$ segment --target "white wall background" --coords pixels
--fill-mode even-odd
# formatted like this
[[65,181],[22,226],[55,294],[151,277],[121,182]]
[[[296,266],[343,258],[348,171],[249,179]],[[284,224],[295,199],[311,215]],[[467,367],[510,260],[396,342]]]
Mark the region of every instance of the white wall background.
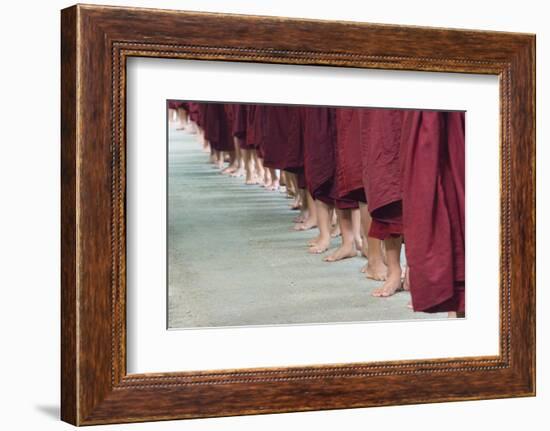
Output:
[[[59,112],[59,38],[59,10],[72,3],[58,0],[4,2],[0,19],[2,50],[0,89],[0,155],[0,315],[1,341],[0,366],[1,428],[12,430],[27,429],[58,430],[71,428],[58,421],[59,377]],[[391,2],[264,0],[247,1],[243,0],[134,0],[113,2],[105,0],[99,3],[135,6],[343,20],[526,32],[537,33],[538,192],[538,369],[538,396],[533,398],[272,415],[99,427],[95,429],[193,430],[324,429],[360,429],[457,430],[487,428],[503,430],[547,429],[550,419],[550,365],[549,320],[550,296],[545,290],[548,279],[544,251],[550,232],[543,224],[550,211],[548,192],[550,171],[542,169],[550,160],[550,151],[542,144],[548,140],[550,127],[544,119],[550,117],[549,69],[550,31],[545,2],[533,0],[495,1],[464,0],[454,3],[437,0],[395,0]]]

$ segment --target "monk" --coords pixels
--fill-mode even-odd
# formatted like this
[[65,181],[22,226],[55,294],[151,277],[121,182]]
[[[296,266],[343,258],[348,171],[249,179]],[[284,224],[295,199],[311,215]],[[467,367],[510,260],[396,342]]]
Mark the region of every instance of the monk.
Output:
[[223,104],[225,112],[226,117],[228,122],[229,132],[231,135],[232,143],[232,150],[229,154],[229,164],[226,168],[221,171],[222,174],[234,176],[237,175],[241,168],[241,157],[240,148],[236,139],[235,138],[233,129],[234,123],[234,104],[227,104]]
[[232,132],[234,139],[235,151],[236,157],[238,160],[238,167],[232,174],[232,176],[241,177],[246,174],[247,178],[250,174],[249,158],[245,143],[246,137],[246,119],[247,105],[243,104],[232,104]]
[[337,220],[342,241],[340,247],[334,252],[323,260],[331,262],[347,258],[357,256],[358,251],[362,249],[361,227],[359,207],[359,200],[365,200],[362,179],[362,167],[360,153],[360,142],[359,113],[357,108],[335,108],[336,129],[335,152],[335,173],[332,194],[335,200]]
[[326,107],[302,107],[302,131],[304,143],[304,171],[307,188],[314,202],[319,233],[317,237],[309,243],[309,252],[317,254],[326,252],[330,246],[331,236],[331,220],[334,207],[334,200],[331,194],[333,186],[335,168],[334,163],[334,150],[336,135],[336,125],[334,108]]
[[276,170],[280,170],[295,171],[301,169],[303,165],[303,148],[301,140],[300,119],[299,113],[296,107],[291,106],[273,105],[267,105],[263,107],[264,113],[263,141],[263,165],[270,170],[271,178],[271,183],[266,186],[271,190],[277,190],[279,186],[279,180]]
[[262,106],[257,104],[251,104],[247,106],[247,128],[245,145],[250,152],[249,155],[253,171],[251,177],[245,179],[245,184],[250,185],[263,183],[264,171],[259,155],[262,136]]
[[223,169],[225,160],[225,153],[229,154],[232,159],[234,156],[234,149],[233,138],[231,133],[230,122],[224,104],[218,103],[206,103],[205,122],[205,139],[209,142],[212,149],[215,165],[221,170]]
[[403,191],[403,231],[405,238],[413,310],[430,313],[447,312],[450,317],[464,317],[465,307],[465,116],[463,112],[406,111],[404,118],[403,139],[401,143],[401,179]]
[[371,278],[384,280],[383,286],[374,290],[372,294],[378,297],[387,297],[392,295],[403,288],[400,259],[403,237],[402,214],[402,197],[400,177],[400,150],[403,119],[403,111],[392,109],[363,109],[360,113],[361,145],[361,154],[363,165],[363,182],[368,204],[368,210],[372,218],[368,232],[368,236],[384,242],[387,271],[385,267],[380,253],[369,254],[369,262],[372,266]]
[[168,101],[168,105],[170,117],[175,122],[177,126],[176,130],[186,130],[187,121],[188,115],[188,108],[186,103],[182,101],[172,100]]

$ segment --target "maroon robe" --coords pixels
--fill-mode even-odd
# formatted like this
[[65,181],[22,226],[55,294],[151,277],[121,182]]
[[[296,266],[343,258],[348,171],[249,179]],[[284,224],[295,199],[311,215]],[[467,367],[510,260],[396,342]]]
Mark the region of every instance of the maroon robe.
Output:
[[333,204],[332,192],[335,169],[334,151],[336,136],[336,129],[334,108],[322,107],[301,107],[302,119],[302,131],[304,146],[304,171],[306,183],[308,190],[314,199],[319,199],[329,204]]
[[260,145],[262,137],[261,109],[261,106],[256,104],[251,104],[247,106],[246,125],[246,133],[245,142],[243,148],[248,149],[258,149]]
[[400,150],[403,116],[403,110],[387,109],[362,109],[360,113],[361,143],[361,152],[363,175],[363,184],[366,194],[368,208],[373,220],[369,232],[369,236],[383,240],[391,236],[397,236],[402,234],[402,194],[400,180]]
[[205,128],[208,105],[210,104],[201,102],[202,103],[197,103],[197,124],[200,128],[204,130]]
[[336,140],[336,149],[335,153],[336,157],[335,182],[335,198],[344,201],[366,201],[363,185],[361,152],[360,137],[360,108],[336,108],[336,125],[337,129]]
[[463,112],[407,111],[405,115],[403,137],[401,148],[401,170],[403,189],[403,226],[409,273],[413,310],[427,312],[464,311],[465,284],[465,146],[464,125],[465,117]]
[[232,107],[233,112],[232,117],[232,134],[241,140],[240,142],[244,141],[246,136],[247,116],[247,104],[233,104]]
[[270,168],[286,170],[292,172],[299,172],[303,166],[303,148],[301,136],[301,130],[299,108],[291,106],[269,105],[264,105],[263,110],[264,127],[262,131],[263,135],[263,151],[264,165]]
[[198,123],[199,111],[199,103],[194,102],[190,102],[188,103],[189,109],[189,116],[191,120],[192,121],[197,124]]
[[234,151],[234,144],[231,132],[230,121],[226,111],[225,104],[217,103],[206,103],[206,111],[204,115],[204,129],[205,137],[209,142],[213,149],[219,151]]
[[173,100],[169,100],[168,103],[169,110],[170,109],[174,109],[183,108],[185,107],[185,103],[180,101]]

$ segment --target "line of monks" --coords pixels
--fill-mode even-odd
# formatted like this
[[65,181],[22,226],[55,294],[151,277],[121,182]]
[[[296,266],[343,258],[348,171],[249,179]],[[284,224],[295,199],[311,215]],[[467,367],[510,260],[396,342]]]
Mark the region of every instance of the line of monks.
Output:
[[[447,312],[450,317],[464,317],[465,302],[465,112],[334,107],[169,101],[169,108],[185,128],[197,134],[206,151],[210,151],[210,160],[225,174],[244,177],[245,184],[260,184],[270,190],[278,190],[282,184],[294,199],[292,208],[302,210],[294,228],[298,230],[317,229],[319,235],[307,244],[309,253],[326,253],[333,236],[341,236],[341,246],[323,258],[329,262],[355,256],[360,252],[368,259],[362,270],[367,277],[381,282],[381,286],[373,291],[373,296],[388,297],[401,290],[410,290],[412,310],[430,313]],[[400,257],[405,244],[406,268],[402,268]]]

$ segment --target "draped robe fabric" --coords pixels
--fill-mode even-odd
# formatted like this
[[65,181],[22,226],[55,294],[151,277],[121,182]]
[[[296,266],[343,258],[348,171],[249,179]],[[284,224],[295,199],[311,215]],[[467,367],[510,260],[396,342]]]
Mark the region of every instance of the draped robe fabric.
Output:
[[233,104],[232,107],[233,112],[232,115],[232,135],[239,139],[239,143],[242,148],[246,138],[247,120],[247,105],[243,104]]
[[203,119],[204,125],[205,138],[209,141],[212,148],[218,151],[233,151],[234,149],[233,137],[232,136],[230,119],[226,110],[226,105],[219,103],[207,103]]
[[413,310],[427,312],[464,311],[465,286],[465,146],[464,125],[465,117],[463,112],[406,111],[404,122],[404,136],[401,147],[401,172],[403,191],[403,228],[409,273]]
[[336,164],[334,185],[335,183],[334,197],[338,200],[350,203],[360,201],[365,202],[366,198],[363,186],[360,134],[360,108],[336,108],[336,129],[337,127],[335,156]]
[[334,156],[334,150],[336,135],[335,113],[334,108],[320,107],[301,107],[302,123],[302,130],[304,146],[304,168],[305,182],[308,190],[314,199],[320,199],[326,203],[333,204],[333,199],[331,196],[335,169]]
[[299,109],[300,108],[292,106],[267,105],[263,107],[263,125],[262,136],[264,165],[267,167],[295,172],[299,172],[303,167],[303,150]]
[[194,102],[188,102],[189,110],[189,116],[192,121],[196,123],[198,122],[199,110],[199,105],[201,104]]
[[177,109],[179,108],[188,110],[185,102],[170,100],[169,102],[168,100],[168,105],[169,109]]
[[361,153],[363,186],[365,190],[368,207],[372,220],[369,236],[383,240],[391,236],[398,236],[402,234],[402,194],[400,180],[400,150],[403,116],[403,110],[387,109],[369,109],[360,110]]
[[250,149],[254,149],[259,150],[260,148],[262,137],[262,106],[255,104],[251,104],[247,106],[246,125],[246,135],[244,144],[242,148]]

